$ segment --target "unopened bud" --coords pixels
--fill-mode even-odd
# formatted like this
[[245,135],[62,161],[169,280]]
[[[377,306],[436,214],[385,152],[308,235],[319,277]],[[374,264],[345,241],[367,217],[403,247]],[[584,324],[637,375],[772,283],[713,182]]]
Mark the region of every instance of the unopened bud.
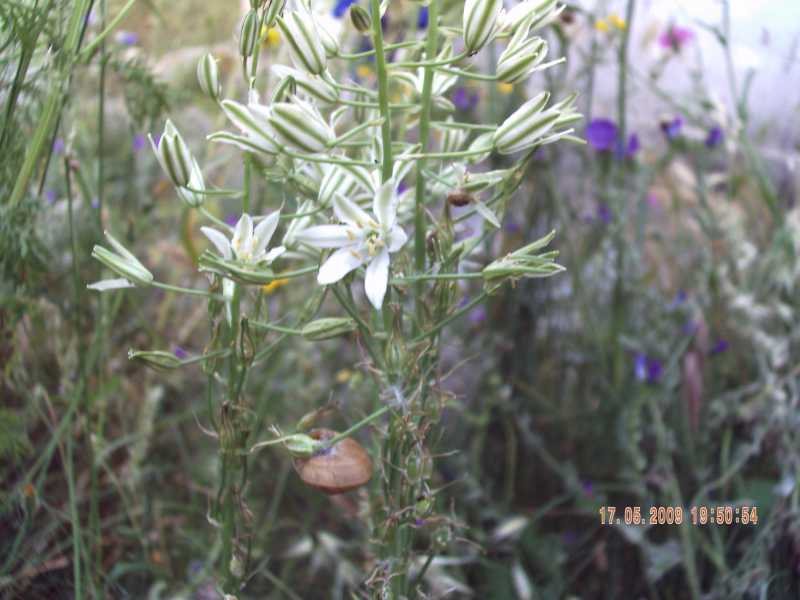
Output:
[[239,46],[240,55],[244,58],[252,56],[254,52],[259,35],[259,21],[257,12],[252,10],[243,18],[240,35]]
[[218,101],[221,96],[221,87],[219,79],[219,72],[216,59],[209,53],[202,57],[197,66],[197,77],[199,85],[202,91],[213,100]]
[[358,5],[350,5],[350,18],[352,23],[357,30],[362,33],[368,33],[371,29],[371,20],[369,15],[365,9]]
[[306,340],[313,341],[318,341],[330,339],[338,336],[347,334],[355,330],[356,324],[352,318],[323,318],[315,320],[307,324],[301,329],[302,335]]
[[159,371],[166,371],[175,369],[181,366],[181,362],[173,353],[164,351],[135,351],[131,348],[128,353],[129,360],[137,360],[142,362],[147,366]]

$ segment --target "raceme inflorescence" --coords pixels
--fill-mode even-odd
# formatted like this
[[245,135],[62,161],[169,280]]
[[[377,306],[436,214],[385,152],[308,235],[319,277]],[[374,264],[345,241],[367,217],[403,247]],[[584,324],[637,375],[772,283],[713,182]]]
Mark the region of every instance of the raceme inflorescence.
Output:
[[[316,488],[333,494],[368,483],[374,466],[350,435],[370,424],[384,429],[374,448],[375,475],[370,484],[372,572],[365,585],[377,596],[397,598],[416,595],[424,569],[412,575],[422,538],[418,534],[428,523],[437,530],[430,536],[425,556],[439,551],[455,525],[444,515],[436,515],[430,436],[438,427],[446,394],[437,386],[438,349],[443,329],[508,281],[548,276],[561,272],[555,252],[540,252],[552,239],[552,233],[503,256],[491,256],[492,239],[536,149],[564,138],[576,141],[572,127],[579,119],[574,96],[552,100],[546,91],[537,91],[498,124],[458,120],[459,110],[451,99],[458,85],[534,84],[533,75],[563,61],[547,60],[548,42],[536,34],[560,14],[556,0],[525,0],[507,11],[500,0],[429,1],[424,26],[392,28],[393,21],[401,22],[403,5],[371,0],[368,8],[352,5],[348,19],[329,7],[301,0],[254,0],[243,19],[238,44],[244,83],[240,90],[224,90],[216,58],[206,54],[196,67],[201,92],[215,102],[230,125],[225,130],[208,133],[208,141],[228,150],[232,162],[241,162],[243,190],[219,189],[207,184],[201,165],[171,120],[157,140],[150,139],[158,162],[188,209],[196,211],[210,224],[201,228],[211,244],[199,257],[199,269],[209,277],[209,289],[185,289],[155,280],[151,271],[109,233],[108,241],[116,252],[95,246],[94,256],[117,276],[89,286],[100,291],[147,286],[204,297],[208,303],[211,337],[201,357],[177,358],[157,350],[130,354],[161,369],[199,362],[208,375],[209,418],[220,447],[221,483],[208,518],[220,530],[223,550],[218,583],[223,592],[235,596],[247,577],[247,512],[241,508],[250,452],[271,444],[288,450],[305,481],[317,481]],[[286,437],[273,422],[277,438],[260,443],[251,440],[253,412],[247,402],[247,383],[256,366],[295,334],[302,343],[356,335],[378,400],[372,413],[342,434],[312,428],[317,417],[304,420]],[[302,306],[288,307],[288,313],[270,316],[261,300],[264,286],[293,280],[311,290]],[[232,226],[215,216],[215,203],[241,197],[241,215]],[[280,40],[266,65],[259,41],[263,31]],[[483,284],[477,298],[465,306],[465,286]],[[325,468],[344,468],[340,484],[326,476]],[[487,59],[487,49],[503,48],[494,62]]]

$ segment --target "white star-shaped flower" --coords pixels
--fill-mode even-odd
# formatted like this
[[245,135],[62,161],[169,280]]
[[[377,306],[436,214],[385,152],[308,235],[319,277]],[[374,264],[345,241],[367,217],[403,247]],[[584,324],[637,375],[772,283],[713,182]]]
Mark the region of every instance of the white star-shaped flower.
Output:
[[280,216],[279,210],[265,216],[255,228],[252,219],[247,213],[242,215],[233,230],[233,236],[229,242],[227,236],[214,228],[206,227],[201,227],[201,231],[206,235],[223,257],[227,260],[235,260],[245,264],[254,265],[264,262],[271,263],[286,250],[282,245],[267,251],[266,249],[277,227]]
[[377,310],[381,309],[388,285],[390,254],[399,250],[406,242],[408,238],[401,226],[396,223],[398,201],[395,192],[395,181],[391,178],[376,191],[373,202],[373,217],[354,202],[340,195],[336,196],[333,201],[334,212],[342,225],[322,225],[308,228],[296,234],[298,240],[320,248],[338,248],[322,265],[318,274],[318,282],[323,285],[335,283],[360,266],[366,264],[365,292],[370,302]]

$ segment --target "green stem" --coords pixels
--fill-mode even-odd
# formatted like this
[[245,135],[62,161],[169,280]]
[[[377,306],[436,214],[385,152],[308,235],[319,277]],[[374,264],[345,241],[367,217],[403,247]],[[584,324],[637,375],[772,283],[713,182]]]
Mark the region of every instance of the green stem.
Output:
[[[400,62],[391,64],[393,68],[425,68],[442,67],[459,62],[468,56],[466,51],[447,59],[429,61],[407,62]],[[427,41],[430,42],[430,25],[429,28]],[[430,47],[426,45],[426,56],[431,56],[427,51]],[[429,23],[433,23],[430,17],[430,6],[429,9]],[[437,34],[438,32],[438,25],[434,29]]]
[[[370,57],[376,54],[375,49],[352,54],[340,53],[336,58],[348,60]],[[384,45],[384,51],[387,51],[411,47],[419,45],[419,41],[408,41]],[[344,90],[347,86],[342,86]]]
[[323,448],[326,449],[331,447],[376,420],[391,409],[390,405],[386,405],[361,420],[343,432],[338,434],[332,438],[323,442]]
[[382,147],[382,181],[384,182],[391,178],[393,170],[392,141],[391,134],[391,117],[388,94],[388,80],[380,14],[380,0],[370,0],[372,22],[373,44],[375,51],[376,71],[378,82],[378,99],[380,114],[384,121],[381,127]]
[[250,321],[250,325],[260,328],[272,331],[283,333],[290,335],[303,335],[301,330],[281,326],[269,323],[256,321]]
[[494,292],[499,286],[496,286],[491,289],[483,292],[473,300],[438,323],[434,327],[411,340],[410,344],[414,344],[424,340],[436,334],[448,324],[463,315],[482,302]]
[[[424,70],[421,100],[421,110],[419,132],[419,140],[423,154],[418,157],[415,186],[415,202],[414,223],[415,227],[414,250],[414,264],[417,272],[422,274],[425,270],[425,210],[424,206],[425,190],[425,178],[423,173],[426,166],[426,156],[425,152],[429,146],[430,120],[432,101],[432,90],[434,71],[432,66],[426,66]],[[433,0],[429,7],[428,31],[426,37],[426,57],[435,56],[437,52],[439,0]],[[423,310],[424,283],[420,279],[415,287],[416,320],[415,331],[420,327],[424,311]]]
[[137,0],[129,0],[123,7],[117,15],[101,33],[88,45],[84,49],[80,54],[78,58],[81,60],[88,58],[92,53],[116,27],[128,13]]
[[176,286],[155,281],[153,281],[150,285],[168,291],[212,298],[223,301],[226,299],[223,296],[206,291]]
[[443,274],[423,274],[399,277],[391,279],[391,284],[396,285],[406,283],[425,281],[446,280],[457,280],[480,279],[484,277],[482,273],[445,273]]

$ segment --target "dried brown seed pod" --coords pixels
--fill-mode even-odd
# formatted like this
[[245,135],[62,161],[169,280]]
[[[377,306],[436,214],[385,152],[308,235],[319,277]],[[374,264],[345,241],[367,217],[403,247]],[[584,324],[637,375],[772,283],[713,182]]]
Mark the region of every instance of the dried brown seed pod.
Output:
[[461,207],[465,206],[473,202],[474,200],[473,196],[469,193],[462,190],[456,190],[447,194],[447,200],[452,206]]
[[[358,442],[349,437],[343,439],[331,447],[308,458],[295,458],[294,463],[294,468],[304,483],[327,494],[338,494],[353,490],[368,483],[372,475],[372,464],[368,454]],[[338,433],[328,429],[314,429],[307,434],[314,439],[323,441],[334,438]]]

